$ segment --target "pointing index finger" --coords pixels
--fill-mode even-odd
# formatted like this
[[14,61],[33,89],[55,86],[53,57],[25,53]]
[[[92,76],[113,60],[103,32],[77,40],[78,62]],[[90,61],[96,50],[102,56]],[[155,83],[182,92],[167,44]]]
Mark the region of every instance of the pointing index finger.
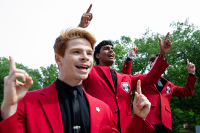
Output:
[[92,4],[91,4],[86,13],[90,13],[91,7],[92,9]]
[[166,41],[168,37],[170,32],[168,32],[164,40],[165,41]]
[[16,66],[14,61],[12,57],[10,56],[9,55],[10,63],[10,71],[11,71],[17,68],[16,67]]
[[189,60],[187,58],[187,63],[189,66]]
[[142,94],[141,87],[141,80],[138,80],[137,83],[137,92],[138,94]]

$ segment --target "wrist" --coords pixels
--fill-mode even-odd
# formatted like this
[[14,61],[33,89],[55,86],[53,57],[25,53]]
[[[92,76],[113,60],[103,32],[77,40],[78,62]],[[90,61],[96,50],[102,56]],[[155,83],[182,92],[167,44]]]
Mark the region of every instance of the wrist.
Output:
[[158,54],[158,57],[164,60],[166,59],[166,54],[160,54],[162,53]]
[[127,58],[131,59],[131,61],[134,56],[130,56],[130,54]]
[[3,102],[1,106],[1,115],[2,119],[5,119],[11,116],[16,113],[17,109],[17,105],[19,104],[15,104],[10,106],[5,104],[5,102]]
[[189,72],[189,75],[194,75],[195,77],[195,73],[193,72]]

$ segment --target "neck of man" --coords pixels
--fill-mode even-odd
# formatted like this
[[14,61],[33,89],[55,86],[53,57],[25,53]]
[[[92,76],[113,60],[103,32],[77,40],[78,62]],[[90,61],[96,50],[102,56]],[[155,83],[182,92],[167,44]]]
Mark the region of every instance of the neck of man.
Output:
[[108,64],[108,62],[106,63],[100,62],[99,64],[106,66],[110,69],[112,69],[113,62],[109,62]]
[[82,80],[78,79],[72,79],[69,77],[64,77],[60,75],[59,74],[58,79],[59,79],[69,85],[69,86],[74,87],[80,85],[82,82]]

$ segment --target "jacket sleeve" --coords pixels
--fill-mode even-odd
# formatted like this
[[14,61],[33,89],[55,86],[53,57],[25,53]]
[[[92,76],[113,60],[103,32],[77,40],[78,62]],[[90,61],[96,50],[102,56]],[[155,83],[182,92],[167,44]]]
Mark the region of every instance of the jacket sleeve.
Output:
[[17,113],[15,113],[15,114],[11,116],[6,119],[2,120],[0,123],[0,133],[17,133]]
[[149,122],[145,120],[145,121],[141,118],[136,115],[133,115],[133,117],[131,121],[126,129],[125,133],[151,133],[154,129],[154,128]]
[[179,96],[184,97],[193,95],[195,84],[195,83],[197,79],[195,76],[188,75],[187,79],[187,83],[186,83],[185,87],[175,86],[172,84],[173,88],[173,94],[171,95],[175,96]]
[[132,64],[132,60],[130,61],[125,60],[124,64],[122,68],[122,72],[123,74],[127,74],[130,75],[131,73]]
[[[145,121],[141,118],[136,115],[133,115],[133,117],[131,121],[127,127],[125,133],[151,133],[154,129],[154,128],[149,122],[145,120]],[[114,118],[112,112],[110,113],[112,126],[111,130],[112,128],[112,133],[119,133],[119,132],[116,127],[116,123],[114,122]],[[102,129],[102,133],[104,132]]]
[[19,101],[17,111],[15,114],[0,122],[0,133],[26,133],[26,122],[25,115],[23,111],[24,111],[24,106],[23,99]]
[[141,80],[141,88],[147,87],[157,83],[159,79],[164,72],[165,70],[169,65],[168,63],[163,60],[159,58],[158,57],[154,65],[150,71],[146,74],[145,75],[139,74],[134,76],[133,74],[132,78],[132,82],[131,87],[132,90],[136,90],[137,80]]

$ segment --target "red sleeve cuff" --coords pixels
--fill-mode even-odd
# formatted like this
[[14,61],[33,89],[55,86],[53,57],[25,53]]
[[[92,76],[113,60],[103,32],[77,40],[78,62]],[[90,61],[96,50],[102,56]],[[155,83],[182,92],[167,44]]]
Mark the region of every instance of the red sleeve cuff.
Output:
[[0,123],[0,133],[12,133],[16,131],[17,127],[17,113],[15,113],[15,114],[11,116],[6,119],[2,120]]
[[143,119],[136,115],[133,115],[133,117],[129,125],[126,130],[126,133],[151,133],[154,129],[154,128],[149,122],[145,120],[145,122]]

